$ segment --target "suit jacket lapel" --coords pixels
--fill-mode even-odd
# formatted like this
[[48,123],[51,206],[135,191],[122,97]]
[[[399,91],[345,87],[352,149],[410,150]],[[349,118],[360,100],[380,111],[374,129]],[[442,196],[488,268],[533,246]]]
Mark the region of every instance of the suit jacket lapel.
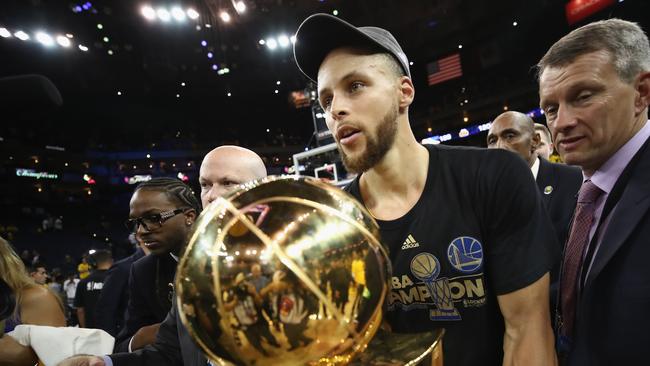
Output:
[[541,158],[538,158],[540,162],[539,169],[536,181],[538,187],[543,201],[546,204],[547,208],[549,204],[553,195],[552,191],[548,194],[545,193],[545,189],[550,186],[553,190],[555,183],[556,177],[553,173],[551,164]]
[[[630,177],[630,179],[618,203],[612,212],[610,213],[611,219],[604,233],[600,233],[603,237],[602,243],[595,256],[591,270],[588,274],[585,288],[589,288],[591,284],[612,257],[634,230],[650,207],[650,148],[646,149],[643,148],[642,154]],[[591,244],[596,246],[596,241]]]

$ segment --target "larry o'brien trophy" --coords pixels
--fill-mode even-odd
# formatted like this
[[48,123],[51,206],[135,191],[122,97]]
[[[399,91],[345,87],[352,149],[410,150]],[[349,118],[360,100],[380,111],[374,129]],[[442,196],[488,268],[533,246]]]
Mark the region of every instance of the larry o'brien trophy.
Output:
[[348,194],[335,187],[316,179],[288,176],[265,178],[248,184],[211,204],[199,217],[187,248],[179,264],[176,278],[177,306],[183,323],[196,343],[215,365],[414,365],[433,351],[441,363],[441,331],[418,334],[394,334],[382,329],[382,311],[389,287],[390,264],[386,251],[380,243],[378,226],[369,213]]

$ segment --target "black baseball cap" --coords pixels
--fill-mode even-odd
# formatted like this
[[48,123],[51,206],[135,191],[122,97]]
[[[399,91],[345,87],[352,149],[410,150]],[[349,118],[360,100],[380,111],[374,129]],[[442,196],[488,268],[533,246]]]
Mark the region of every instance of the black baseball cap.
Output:
[[325,57],[334,49],[346,46],[366,46],[377,47],[379,51],[384,51],[393,56],[401,66],[406,75],[410,78],[409,61],[398,42],[389,31],[381,28],[369,26],[363,27],[357,27],[337,17],[328,14],[321,13],[312,15],[305,19],[299,27],[295,35],[294,52],[296,63],[301,72],[311,80],[316,82],[319,68]]

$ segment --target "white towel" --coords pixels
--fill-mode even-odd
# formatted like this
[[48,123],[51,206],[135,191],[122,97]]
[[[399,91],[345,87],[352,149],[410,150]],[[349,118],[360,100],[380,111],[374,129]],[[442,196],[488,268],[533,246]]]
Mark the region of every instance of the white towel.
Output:
[[71,327],[56,327],[32,325],[18,325],[13,331],[7,334],[24,346],[31,346],[38,357],[46,366],[55,365],[66,358],[78,354],[83,354],[100,356],[112,353],[114,342],[114,338],[105,331],[98,329],[90,329]]

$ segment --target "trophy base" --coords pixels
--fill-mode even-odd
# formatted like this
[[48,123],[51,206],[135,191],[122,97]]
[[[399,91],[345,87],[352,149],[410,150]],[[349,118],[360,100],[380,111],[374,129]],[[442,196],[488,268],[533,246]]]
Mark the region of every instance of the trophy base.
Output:
[[427,362],[426,366],[443,366],[442,347],[442,338],[444,334],[444,329],[440,328],[429,332],[413,333],[395,333],[384,331],[381,328],[370,342],[365,350],[357,355],[348,365],[353,366],[369,365],[382,366],[397,366],[399,365],[412,366],[420,364],[424,360],[431,359],[431,364]]

